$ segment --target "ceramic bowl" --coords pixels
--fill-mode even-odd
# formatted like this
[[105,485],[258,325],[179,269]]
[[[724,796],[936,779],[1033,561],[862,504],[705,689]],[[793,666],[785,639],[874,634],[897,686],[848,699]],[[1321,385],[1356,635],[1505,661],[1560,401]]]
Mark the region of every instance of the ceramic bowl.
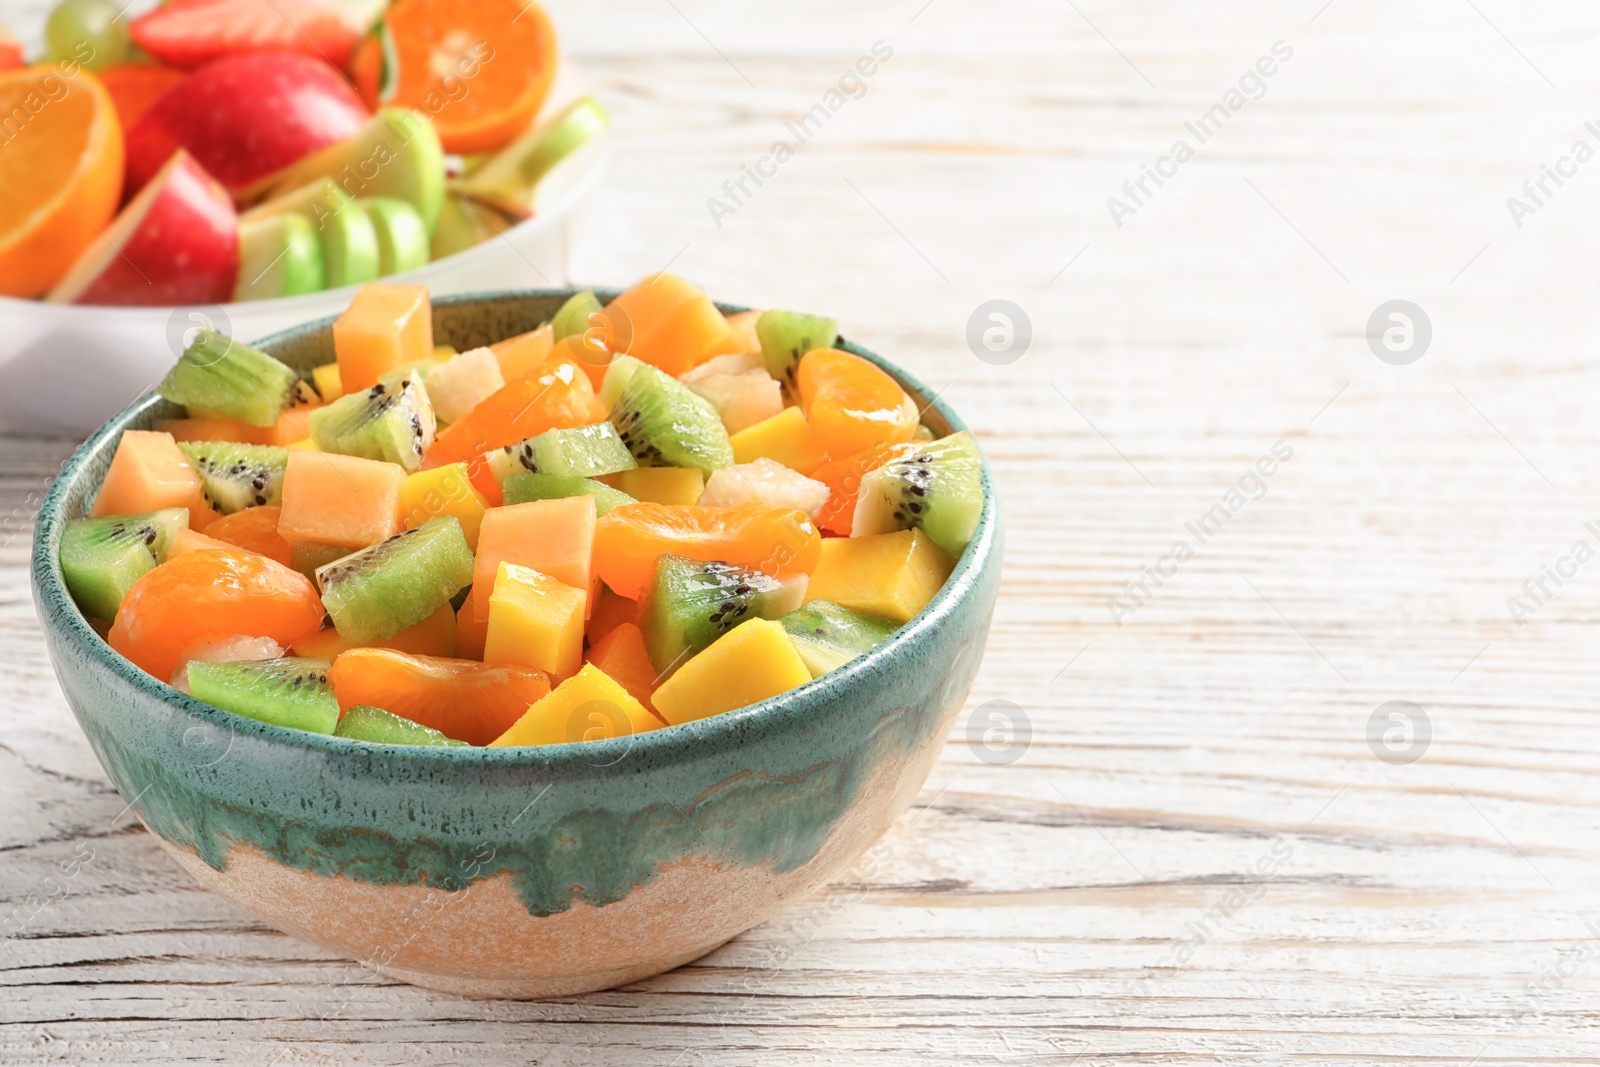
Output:
[[[107,773],[163,847],[204,885],[276,927],[405,982],[471,996],[530,998],[570,994],[622,985],[694,960],[826,883],[855,862],[908,806],[926,780],[979,667],[1001,575],[1002,524],[991,477],[978,530],[947,583],[922,613],[876,650],[796,690],[738,711],[633,737],[524,749],[412,748],[368,744],[285,729],[212,708],[141,672],[104,643],[66,594],[57,558],[63,525],[89,507],[123,429],[148,427],[175,409],[149,394],[100,429],[70,460],[46,497],[36,528],[32,565],[33,590],[51,658],[69,704]],[[435,338],[463,350],[532,329],[550,316],[571,292],[540,291],[440,298],[435,304]],[[329,318],[267,338],[261,347],[300,369],[333,359]],[[846,344],[896,377],[928,410],[924,419],[941,435],[963,426],[923,385],[874,355]]]

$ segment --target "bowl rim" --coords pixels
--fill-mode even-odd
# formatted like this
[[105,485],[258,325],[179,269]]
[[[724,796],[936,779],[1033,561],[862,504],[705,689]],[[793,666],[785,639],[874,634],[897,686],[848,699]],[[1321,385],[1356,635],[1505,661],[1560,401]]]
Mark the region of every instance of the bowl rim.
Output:
[[[68,487],[82,477],[85,464],[162,398],[151,389],[95,431],[74,451],[50,486],[35,521],[30,571],[42,625],[53,629],[71,652],[104,665],[115,677],[150,698],[183,711],[205,723],[270,744],[313,751],[333,760],[375,756],[413,760],[436,766],[470,766],[488,770],[535,767],[600,773],[619,767],[635,749],[668,757],[668,764],[750,744],[803,723],[814,709],[845,697],[857,683],[889,666],[905,649],[930,639],[977,590],[981,578],[1000,561],[1000,512],[989,460],[980,450],[984,501],[975,532],[942,587],[923,609],[884,642],[838,668],[793,689],[742,708],[646,732],[596,740],[518,747],[394,745],[360,741],[285,727],[230,712],[201,701],[144,672],[110,646],[92,626],[67,591],[59,562],[59,528],[65,525],[64,502]],[[923,403],[922,415],[934,410],[955,434],[969,429],[943,399],[910,373],[840,335],[838,347],[871,361]],[[440,296],[432,301],[435,307],[534,298],[566,298],[585,290],[579,288],[498,290]],[[293,326],[252,343],[258,347],[274,346],[330,328],[337,315]],[[717,303],[725,315],[743,312],[749,308]]]
[[[468,257],[481,258],[499,241],[511,241],[514,236],[525,237],[561,226],[591,193],[609,169],[618,148],[613,128],[607,127],[594,142],[601,148],[580,179],[574,183],[551,206],[539,213],[517,221],[499,234],[410,271],[372,279],[387,284],[433,284],[444,280],[444,276],[469,264]],[[346,304],[365,283],[357,283],[308,293],[250,301],[198,302],[170,305],[135,305],[57,304],[46,301],[0,294],[0,314],[28,314],[47,317],[54,313],[70,313],[75,320],[88,316],[109,319],[135,314],[169,315],[180,309],[221,308],[225,315],[242,308],[257,316],[291,315],[298,311],[308,311],[342,293]]]

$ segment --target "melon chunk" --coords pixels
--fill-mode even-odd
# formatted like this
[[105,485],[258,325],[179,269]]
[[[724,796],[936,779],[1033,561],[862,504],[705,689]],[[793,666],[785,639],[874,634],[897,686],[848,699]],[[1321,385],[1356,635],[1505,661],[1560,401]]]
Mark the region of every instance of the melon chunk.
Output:
[[177,447],[173,436],[166,432],[126,430],[120,439],[90,514],[94,516],[140,514],[171,508],[189,508],[191,529],[201,529],[218,516],[202,499],[202,477]]
[[577,590],[587,590],[591,587],[595,532],[597,519],[594,499],[591,495],[535,501],[490,509],[484,514],[479,533],[474,566],[474,590],[479,590],[480,604],[485,604],[497,578],[500,564],[506,562],[533,569]]
[[653,365],[672,376],[679,376],[714,356],[738,352],[744,344],[706,293],[684,280],[668,273],[653,274],[613,300],[603,311],[619,336],[613,348]]
[[545,574],[516,564],[501,562],[495,578],[489,604],[484,654],[485,663],[505,663],[535,668],[558,680],[569,678],[581,668],[586,590],[570,587]]
[[385,375],[402,366],[432,357],[434,349],[431,308],[428,292],[425,286],[370,283],[362,288],[333,325],[333,336],[343,393],[347,394],[370,388]]
[[502,388],[506,384],[499,362],[491,348],[481,347],[458,355],[430,371],[427,378],[427,389],[437,418],[448,423],[460,419],[479,403]]
[[714,374],[685,381],[689,388],[715,407],[728,433],[734,434],[783,412],[782,385],[763,368],[734,374]]
[[400,499],[407,475],[399,464],[307,450],[291,450],[283,479],[279,533],[287,542],[312,541],[356,550],[386,539],[401,530]]
[[490,743],[489,747],[508,747],[555,744],[599,739],[643,732],[661,727],[661,722],[639,703],[625,688],[594,665],[589,664],[532,705],[510,729]]
[[493,344],[490,348],[499,364],[504,381],[508,383],[540,369],[550,356],[554,343],[553,327],[547,323],[537,329]]
[[780,694],[810,681],[812,677],[784,628],[778,622],[754,618],[739,625],[687,661],[677,672],[657,689],[651,699],[659,716],[674,725],[734,710]]
[[807,586],[806,601],[827,600],[865,613],[883,616],[903,625],[922,610],[943,585],[954,567],[953,560],[918,528],[892,533],[858,537],[822,539],[821,558]]

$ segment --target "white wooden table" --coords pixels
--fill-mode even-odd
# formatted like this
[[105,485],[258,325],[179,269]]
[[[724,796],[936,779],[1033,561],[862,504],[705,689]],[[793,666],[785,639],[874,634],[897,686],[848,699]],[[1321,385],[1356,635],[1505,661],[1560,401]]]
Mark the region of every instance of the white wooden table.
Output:
[[[1578,165],[1517,226],[1505,201],[1584,141],[1600,149],[1600,10],[1579,0],[1184,4],[1175,0],[853,0],[747,5],[710,0],[561,1],[558,22],[619,120],[622,154],[573,238],[572,279],[619,284],[670,265],[727,300],[836,312],[848,335],[912,367],[967,415],[993,458],[1010,524],[1005,586],[973,708],[1004,699],[1025,710],[1032,736],[1005,765],[982,761],[958,728],[920,803],[890,834],[891,860],[839,886],[820,924],[801,907],[686,968],[623,990],[545,1003],[470,1002],[393,984],[269,930],[193,886],[136,824],[94,761],[53,682],[26,587],[27,520],[70,441],[0,441],[0,671],[0,899],[16,931],[0,945],[0,1063],[494,1064],[1593,1063],[1600,1058],[1600,676],[1600,562],[1559,564],[1600,515],[1599,362],[1600,160]],[[706,202],[761,159],[877,40],[894,55],[719,228]],[[973,309],[998,297],[1024,307],[1034,334],[1026,355],[1002,366],[976,359],[964,336]],[[1399,298],[1425,309],[1432,344],[1409,366],[1380,361],[1364,337],[1373,310]],[[1170,174],[1116,223],[1106,203],[1183,137],[1197,150]],[[1369,719],[1393,699],[1423,708],[1432,740],[1419,733],[1368,744]],[[1292,53],[1237,112],[1225,95],[1280,40]],[[1507,603],[1556,565],[1570,572],[1518,626]],[[1276,443],[1291,454],[1229,511],[1226,495]],[[1221,101],[1205,144],[1185,128]]]

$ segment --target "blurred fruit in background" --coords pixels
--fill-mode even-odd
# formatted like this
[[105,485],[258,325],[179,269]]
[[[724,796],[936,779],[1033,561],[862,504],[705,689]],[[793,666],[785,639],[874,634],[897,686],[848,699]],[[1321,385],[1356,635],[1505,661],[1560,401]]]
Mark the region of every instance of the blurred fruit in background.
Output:
[[0,113],[13,118],[0,129],[0,211],[0,294],[29,297],[42,295],[97,238],[116,210],[121,188],[124,153],[122,132],[109,94],[93,75],[80,71],[70,85],[54,67],[40,66],[0,74]]
[[341,72],[322,60],[292,52],[272,51],[228,56],[205,65],[165,93],[127,133],[127,193],[138,191],[178,148],[186,149],[208,172],[232,192],[238,192],[313,153],[349,137],[365,125],[370,115]]
[[538,3],[510,0],[175,0],[130,18],[117,0],[60,0],[45,24],[46,52],[28,69],[24,50],[0,31],[0,115],[20,107],[29,120],[0,134],[0,294],[90,304],[155,305],[264,299],[319,291],[413,270],[496,237],[537,212],[555,172],[580,173],[585,149],[600,145],[610,117],[592,96],[551,97],[559,62],[556,33]]

